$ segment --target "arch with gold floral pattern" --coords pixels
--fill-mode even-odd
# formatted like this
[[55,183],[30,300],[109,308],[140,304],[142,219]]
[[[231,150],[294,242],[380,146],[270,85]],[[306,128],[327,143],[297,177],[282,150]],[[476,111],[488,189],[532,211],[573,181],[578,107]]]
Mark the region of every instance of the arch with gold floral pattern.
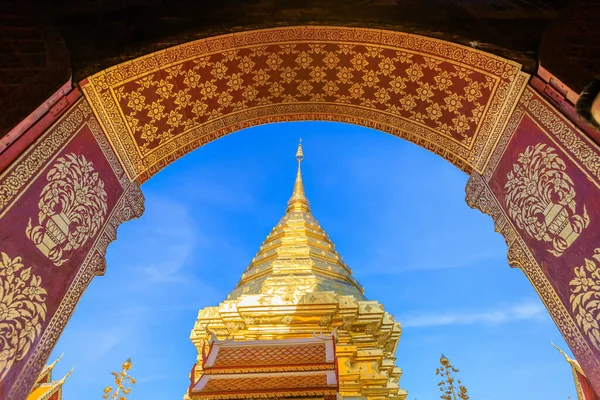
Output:
[[528,80],[517,63],[474,49],[442,41],[404,33],[365,29],[305,26],[246,32],[199,40],[145,56],[98,73],[82,82],[82,89],[124,165],[130,178],[142,182],[179,156],[223,135],[248,126],[272,122],[306,120],[327,120],[347,122],[378,129],[401,137],[435,152],[467,172],[483,169],[508,116]]
[[[523,269],[595,387],[600,389],[600,328],[588,320],[600,317],[600,311],[589,298],[600,295],[582,284],[597,256],[589,245],[600,241],[600,200],[600,149],[526,84],[529,78],[516,63],[469,47],[406,33],[357,28],[302,26],[243,32],[199,40],[156,52],[99,72],[79,83],[84,96],[0,177],[0,230],[5,222],[27,241],[14,246],[9,255],[32,268],[44,283],[60,272],[65,275],[64,287],[52,287],[45,299],[49,309],[26,355],[16,361],[0,386],[0,393],[23,399],[91,279],[104,271],[104,253],[120,223],[142,213],[144,205],[138,185],[181,156],[224,135],[251,126],[275,122],[311,120],[338,121],[373,128],[410,141],[437,154],[472,176],[467,187],[467,204],[492,216],[497,230],[505,236],[509,249],[509,265]],[[61,156],[80,161],[94,186],[101,182],[107,198],[99,190],[102,213],[86,213],[105,225],[98,229],[88,229],[76,246],[68,247],[69,221],[82,216],[55,216],[39,209],[40,193],[48,186]],[[556,171],[557,177],[540,182],[545,195],[537,197],[537,209],[525,216],[514,204],[531,190],[530,179],[520,171],[532,162],[523,155],[539,151],[535,161],[553,159],[546,171]],[[33,227],[20,226],[25,210],[34,217]]]

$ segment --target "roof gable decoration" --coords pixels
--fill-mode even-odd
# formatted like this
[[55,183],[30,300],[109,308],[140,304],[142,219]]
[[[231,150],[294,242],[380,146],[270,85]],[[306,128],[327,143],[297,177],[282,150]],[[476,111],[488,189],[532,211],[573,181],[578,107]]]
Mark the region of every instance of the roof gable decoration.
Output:
[[[251,366],[257,363],[263,365],[267,364],[284,366],[297,363],[302,364],[295,358],[290,358],[290,352],[296,353],[301,352],[305,353],[319,351],[319,363],[330,364],[335,363],[335,343],[338,333],[334,330],[331,335],[315,334],[310,338],[301,338],[269,340],[236,341],[232,338],[220,340],[213,334],[209,344],[208,354],[203,357],[203,369],[208,370],[215,367],[219,368],[224,364],[230,367],[238,367]],[[222,358],[230,358],[234,355],[238,356],[243,353],[248,354],[252,353],[253,359],[225,360],[229,362],[223,362]],[[306,358],[311,360],[315,361],[315,358]],[[251,350],[244,353],[244,349]]]

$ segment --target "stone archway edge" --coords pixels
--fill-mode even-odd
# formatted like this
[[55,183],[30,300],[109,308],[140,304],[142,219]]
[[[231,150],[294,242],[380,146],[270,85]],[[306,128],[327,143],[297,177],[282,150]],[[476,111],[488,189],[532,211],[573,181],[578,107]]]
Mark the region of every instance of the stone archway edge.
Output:
[[[144,201],[137,185],[180,156],[227,133],[249,126],[270,122],[317,119],[348,122],[389,132],[433,151],[472,175],[467,190],[467,204],[491,215],[509,245],[509,263],[522,269],[541,297],[596,390],[600,391],[600,376],[597,320],[600,312],[589,300],[600,295],[589,285],[600,262],[595,243],[599,243],[600,149],[527,85],[527,77],[515,63],[473,49],[418,36],[392,32],[345,28],[301,27],[258,31],[207,39],[169,49],[105,70],[81,83],[85,95],[0,175],[0,275],[20,280],[29,290],[16,294],[38,311],[27,321],[12,314],[5,320],[28,327],[18,332],[0,360],[0,397],[24,400],[90,279],[103,271],[104,253],[121,222],[142,214]],[[74,180],[95,193],[82,211],[71,201],[60,205],[63,212],[55,212],[54,193],[72,190]],[[165,107],[162,112],[148,115],[152,102]],[[255,63],[246,73],[240,63]]]

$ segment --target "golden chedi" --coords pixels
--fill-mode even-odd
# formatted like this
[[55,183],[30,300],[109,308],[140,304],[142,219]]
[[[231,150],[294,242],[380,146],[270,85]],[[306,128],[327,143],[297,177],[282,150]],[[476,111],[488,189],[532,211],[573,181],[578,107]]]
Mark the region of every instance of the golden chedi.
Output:
[[221,305],[201,309],[190,337],[198,350],[198,357],[190,375],[190,387],[183,399],[237,399],[244,398],[297,399],[405,399],[408,393],[398,386],[402,370],[395,366],[395,354],[402,328],[379,302],[365,299],[363,290],[325,232],[313,216],[304,190],[300,166],[303,154],[301,143],[297,150],[298,172],[286,213],[269,234],[235,288]]

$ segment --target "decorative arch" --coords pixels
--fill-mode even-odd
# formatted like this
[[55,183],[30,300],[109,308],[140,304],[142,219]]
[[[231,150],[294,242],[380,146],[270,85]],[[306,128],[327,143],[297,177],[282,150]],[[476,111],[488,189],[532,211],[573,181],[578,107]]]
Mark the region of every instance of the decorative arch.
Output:
[[143,182],[176,158],[218,137],[242,128],[263,123],[298,120],[332,120],[372,127],[408,140],[435,152],[466,172],[482,170],[501,131],[506,117],[514,107],[527,79],[517,63],[474,49],[438,40],[405,33],[357,28],[303,26],[252,31],[199,40],[154,53],[100,72],[82,82],[82,89],[121,159],[130,178]]
[[[104,272],[104,254],[121,222],[141,215],[144,201],[138,186],[169,163],[200,146],[239,129],[270,122],[308,120],[338,121],[371,127],[411,141],[438,154],[472,176],[466,189],[468,204],[490,215],[509,246],[509,265],[522,269],[540,296],[596,390],[600,390],[600,306],[593,299],[600,299],[600,255],[600,210],[600,148],[527,84],[528,78],[517,63],[472,48],[405,33],[357,28],[303,26],[244,32],[199,40],[153,53],[102,71],[80,82],[83,95],[15,161],[0,176],[0,283],[6,284],[8,274],[30,286],[19,295],[42,310],[35,321],[25,313],[18,319],[0,308],[0,319],[14,327],[8,340],[0,343],[0,397],[24,400],[90,280]],[[69,193],[84,186],[93,197],[62,195],[57,202],[47,193]],[[8,305],[17,311],[26,309],[14,302]]]

